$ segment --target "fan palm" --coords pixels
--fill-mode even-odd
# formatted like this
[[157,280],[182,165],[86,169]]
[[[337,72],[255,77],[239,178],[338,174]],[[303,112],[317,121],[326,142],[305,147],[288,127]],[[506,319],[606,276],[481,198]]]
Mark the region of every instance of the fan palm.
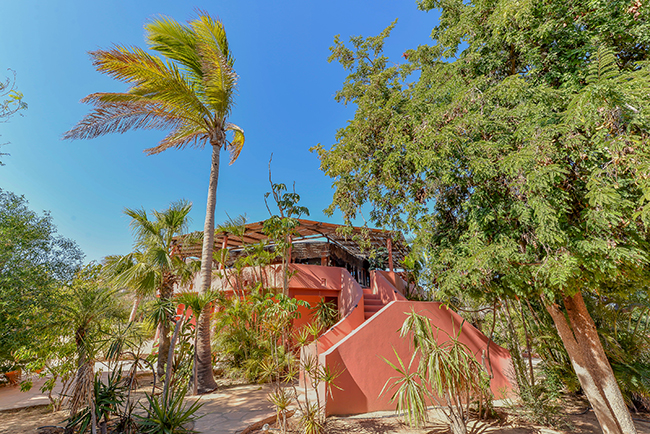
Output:
[[[214,217],[221,148],[229,150],[231,164],[236,160],[244,144],[244,134],[241,128],[226,121],[232,110],[238,77],[233,68],[234,60],[229,50],[225,30],[221,22],[202,12],[197,18],[184,25],[164,16],[145,25],[147,42],[152,50],[160,53],[162,57],[152,56],[140,48],[116,46],[109,50],[98,50],[90,53],[97,70],[132,85],[125,93],[92,93],[82,101],[94,105],[94,110],[63,136],[67,139],[88,139],[114,132],[122,133],[130,129],[172,129],[157,146],[144,150],[151,155],[170,148],[203,147],[207,144],[212,145],[212,158],[204,232],[200,292],[207,292],[211,285],[212,260],[214,236]],[[201,392],[213,389],[217,386],[212,375],[210,344],[209,315],[203,315],[198,327],[199,333],[199,387]],[[233,134],[230,141],[227,134],[230,130]]]
[[[134,252],[124,255],[115,255],[106,257],[103,273],[117,287],[134,288],[137,298],[158,292],[161,301],[170,303],[176,284],[185,282],[192,278],[193,266],[182,260],[178,254],[178,245],[174,243],[174,236],[181,235],[186,231],[188,223],[188,215],[191,210],[191,204],[185,201],[180,201],[171,204],[170,208],[161,212],[153,211],[154,220],[150,220],[146,212],[142,210],[126,209],[124,213],[132,218],[130,225],[135,237]],[[169,337],[171,314],[168,310],[157,319],[160,339],[157,372],[161,379],[164,374],[169,346]]]
[[74,385],[71,398],[71,415],[76,414],[79,409],[85,405],[91,408],[93,427],[96,422],[94,410],[92,389],[93,385],[95,360],[107,323],[120,318],[121,313],[115,290],[108,290],[99,284],[98,275],[100,267],[94,264],[89,264],[78,271],[71,283],[63,289],[64,298],[58,315],[61,321],[69,325],[73,332],[77,355],[77,366]]

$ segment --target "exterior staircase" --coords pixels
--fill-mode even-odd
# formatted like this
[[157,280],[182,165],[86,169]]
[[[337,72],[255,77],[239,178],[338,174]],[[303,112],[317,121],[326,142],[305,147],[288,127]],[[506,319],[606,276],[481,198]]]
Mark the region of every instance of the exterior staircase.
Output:
[[363,289],[364,305],[364,317],[366,320],[368,319],[384,307],[386,305],[382,302],[380,294],[373,294],[371,289]]

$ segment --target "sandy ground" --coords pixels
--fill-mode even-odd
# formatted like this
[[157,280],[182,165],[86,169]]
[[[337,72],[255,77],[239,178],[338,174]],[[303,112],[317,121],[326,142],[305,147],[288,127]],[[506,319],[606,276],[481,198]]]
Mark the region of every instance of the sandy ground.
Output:
[[[412,428],[402,422],[401,418],[389,412],[380,412],[371,414],[346,417],[332,417],[328,418],[326,433],[331,434],[343,434],[347,433],[372,434],[448,434],[449,430],[444,417],[440,412],[430,411],[431,421],[425,427],[418,429]],[[502,421],[480,422],[470,422],[468,427],[471,434],[489,434],[493,433],[510,434],[599,434],[603,433],[592,410],[582,415],[573,415],[566,417],[572,428],[564,430],[556,430],[534,425],[518,422],[513,418],[504,413]],[[638,434],[650,434],[650,417],[635,422]],[[296,427],[297,420],[292,420],[290,425],[293,429],[292,434],[301,432]],[[251,434],[263,434],[263,430],[254,430]]]
[[[267,386],[251,385],[232,385],[224,386],[214,393],[200,397],[205,406],[198,412],[204,416],[196,422],[195,427],[199,432],[221,434],[240,432],[253,423],[275,414],[270,404],[266,399],[268,392]],[[367,434],[440,434],[449,433],[443,413],[438,410],[430,410],[431,422],[423,429],[413,429],[406,425],[392,412],[382,412],[346,417],[328,417],[327,433],[336,434],[352,433]],[[567,433],[588,434],[602,433],[592,410],[582,414],[574,414],[567,417],[573,428],[565,430],[554,430],[522,422],[507,408],[499,408],[500,421],[480,422],[473,427],[475,434],[501,433],[506,434],[563,434]],[[54,413],[44,405],[32,407],[0,411],[0,434],[36,434],[38,427],[56,425],[65,426],[66,410]],[[650,434],[650,415],[634,415],[636,426],[639,434]],[[574,403],[564,409],[572,413],[579,413],[580,408],[585,408],[584,403]],[[149,382],[144,380],[137,394],[141,398],[145,390],[149,390]],[[298,415],[289,420],[291,425],[296,426]],[[251,432],[262,434],[261,430]],[[299,429],[294,429],[293,433],[298,433]],[[188,400],[196,399],[189,396]],[[274,430],[270,433],[279,433]]]
[[[422,429],[413,429],[402,423],[400,418],[393,416],[383,416],[370,418],[362,416],[348,417],[329,417],[327,433],[334,434],[356,433],[361,434],[404,434],[408,433],[419,434],[440,434],[449,433],[443,419],[437,419]],[[15,434],[36,433],[38,427],[49,425],[62,425],[67,413],[64,411],[53,413],[44,406],[0,412],[0,434]],[[474,432],[481,434],[499,433],[504,434],[556,434],[560,433],[591,434],[602,433],[594,415],[591,411],[583,415],[570,416],[569,420],[574,426],[574,430],[559,431],[541,427],[531,426],[508,426],[500,425],[496,422],[479,424]],[[636,426],[639,434],[650,434],[650,419],[646,422],[635,421]],[[215,432],[203,425],[201,432],[206,433]],[[262,430],[254,432],[261,434]],[[200,428],[197,423],[196,428]]]

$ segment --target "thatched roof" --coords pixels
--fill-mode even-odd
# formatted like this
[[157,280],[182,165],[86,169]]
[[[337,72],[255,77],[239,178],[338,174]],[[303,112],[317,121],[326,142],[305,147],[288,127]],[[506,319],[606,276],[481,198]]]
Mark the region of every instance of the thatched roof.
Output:
[[[408,251],[401,233],[368,228],[354,227],[314,221],[298,219],[300,225],[294,230],[298,235],[293,237],[294,243],[303,240],[324,238],[343,247],[354,256],[366,258],[370,255],[370,251],[382,248],[386,250],[389,238],[391,241],[393,258],[396,263],[401,263]],[[268,238],[263,231],[263,221],[245,225],[245,230],[242,236],[222,231],[215,232],[215,249],[222,249],[224,237],[227,237],[227,248],[232,249],[237,249],[248,245],[257,243]],[[202,248],[200,240],[197,244],[181,245],[181,255],[185,257],[200,257]],[[360,242],[366,245],[363,252],[360,246]]]

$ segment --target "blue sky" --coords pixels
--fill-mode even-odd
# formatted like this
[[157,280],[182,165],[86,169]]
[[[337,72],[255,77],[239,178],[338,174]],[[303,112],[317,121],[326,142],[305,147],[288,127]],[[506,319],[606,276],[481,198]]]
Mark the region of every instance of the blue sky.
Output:
[[183,198],[193,202],[191,230],[203,230],[211,150],[170,150],[155,156],[147,156],[141,151],[156,144],[166,134],[161,131],[133,131],[85,141],[61,141],[61,136],[90,110],[78,101],[90,93],[102,91],[123,91],[127,87],[95,71],[86,52],[115,44],[145,47],[143,24],[161,14],[184,22],[194,17],[197,8],[220,18],[225,25],[239,79],[239,93],[230,120],[245,129],[247,143],[238,160],[230,167],[223,154],[217,200],[217,222],[245,213],[251,222],[268,218],[263,195],[269,190],[268,161],[273,152],[273,181],[294,184],[313,219],[341,223],[341,216],[326,217],[321,211],[330,204],[332,196],[331,180],[319,170],[319,160],[308,148],[320,143],[328,149],[335,141],[336,130],[354,115],[354,107],[339,105],[333,98],[347,75],[340,65],[326,62],[335,34],[347,41],[352,35],[375,36],[398,17],[398,24],[386,45],[386,53],[397,63],[406,49],[430,42],[430,34],[438,19],[437,13],[418,11],[414,1],[195,1],[141,0],[137,1],[23,0],[3,3],[0,30],[0,77],[9,76],[8,67],[17,72],[17,88],[23,92],[30,109],[0,126],[0,143],[11,142],[0,150],[12,154],[1,159],[6,165],[0,168],[0,188],[24,195],[34,211],[49,210],[61,235],[75,240],[86,254],[86,260],[99,260],[107,254],[124,254],[131,250],[132,240],[124,208],[164,209],[173,201]]

